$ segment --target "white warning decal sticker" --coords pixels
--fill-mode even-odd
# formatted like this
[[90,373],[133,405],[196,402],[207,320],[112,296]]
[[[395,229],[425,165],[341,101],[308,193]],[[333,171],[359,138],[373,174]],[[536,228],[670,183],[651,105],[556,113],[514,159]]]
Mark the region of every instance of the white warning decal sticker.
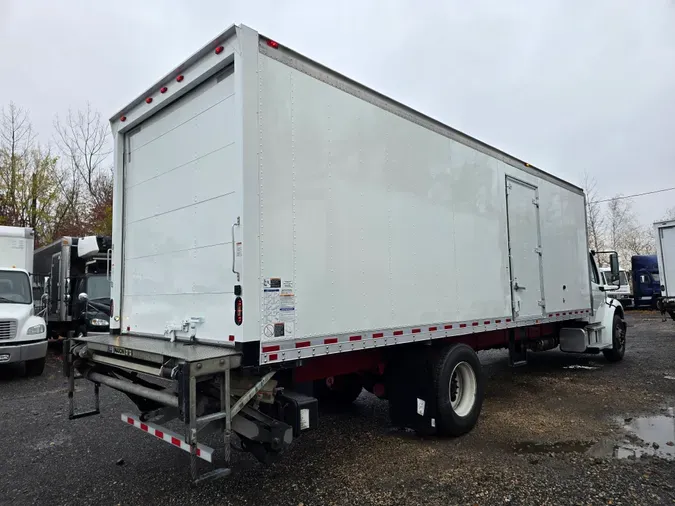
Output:
[[295,318],[295,303],[294,282],[291,280],[283,280],[280,278],[265,278],[263,282],[262,315],[262,335],[264,339],[285,338],[290,338],[294,337]]

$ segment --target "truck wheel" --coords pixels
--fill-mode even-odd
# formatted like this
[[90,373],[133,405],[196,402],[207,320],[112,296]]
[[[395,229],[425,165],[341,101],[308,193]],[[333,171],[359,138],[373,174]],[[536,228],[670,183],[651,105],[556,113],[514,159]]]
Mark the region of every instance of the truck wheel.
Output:
[[25,362],[25,370],[27,376],[39,376],[43,373],[46,361],[46,357],[39,359],[29,360]]
[[314,395],[321,403],[337,407],[343,407],[351,404],[358,398],[362,390],[362,382],[361,378],[358,374],[352,373],[353,374],[340,375],[324,379],[314,381]]
[[438,418],[436,422],[439,435],[459,436],[468,432],[475,426],[481,411],[484,392],[484,386],[481,371],[481,364],[475,351],[467,345],[457,343],[444,348],[437,360],[433,371],[434,387],[436,393]]
[[615,314],[614,316],[612,330],[612,339],[613,345],[611,349],[604,349],[603,353],[606,359],[610,362],[617,362],[622,360],[625,353],[626,339],[626,329],[625,324],[619,315]]

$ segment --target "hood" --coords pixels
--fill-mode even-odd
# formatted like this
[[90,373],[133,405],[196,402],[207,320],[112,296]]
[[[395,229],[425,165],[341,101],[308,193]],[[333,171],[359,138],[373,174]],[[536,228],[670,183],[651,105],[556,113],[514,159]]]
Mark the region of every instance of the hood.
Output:
[[25,321],[28,317],[32,315],[33,309],[33,304],[4,303],[0,303],[0,320],[7,319],[13,319],[17,320],[21,322]]
[[111,298],[102,298],[88,301],[88,308],[87,312],[92,313],[96,311],[106,316],[110,317],[111,309]]

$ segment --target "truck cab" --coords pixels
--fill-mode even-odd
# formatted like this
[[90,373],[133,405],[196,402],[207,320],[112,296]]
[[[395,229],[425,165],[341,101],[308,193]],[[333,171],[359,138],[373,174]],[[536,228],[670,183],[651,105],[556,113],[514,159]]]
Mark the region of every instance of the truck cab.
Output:
[[634,305],[636,307],[642,307],[646,306],[655,307],[661,291],[660,286],[661,285],[657,257],[656,255],[636,255],[631,258]]
[[0,226],[0,364],[15,363],[25,363],[26,373],[31,376],[39,375],[43,372],[47,350],[45,319],[35,315],[34,311],[31,278],[33,247],[33,231],[29,228]]
[[618,277],[613,277],[610,268],[606,267],[602,267],[600,270],[605,279],[606,289],[607,295],[611,298],[618,300],[624,307],[633,305],[633,296],[631,287],[629,282],[628,273],[624,270],[619,270]]

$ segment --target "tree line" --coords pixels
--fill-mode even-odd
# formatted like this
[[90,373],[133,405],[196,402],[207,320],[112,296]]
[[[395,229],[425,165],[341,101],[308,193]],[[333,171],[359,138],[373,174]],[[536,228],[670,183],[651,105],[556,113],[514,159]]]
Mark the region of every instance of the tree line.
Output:
[[[621,195],[617,195],[607,202],[600,203],[601,198],[599,191],[597,180],[586,172],[582,183],[586,196],[587,229],[590,248],[596,251],[606,251],[610,250],[618,252],[622,268],[630,270],[632,255],[639,255],[656,254],[654,230],[651,224],[645,225],[640,222],[634,209],[632,199],[625,198]],[[675,206],[665,212],[663,219],[675,219]]]
[[69,111],[65,117],[54,116],[54,135],[46,142],[40,142],[31,122],[29,112],[14,103],[0,109],[0,225],[30,227],[35,230],[36,246],[44,245],[62,236],[111,235],[112,225],[113,170],[111,156],[111,138],[107,123],[103,121],[99,112],[92,110],[89,104],[84,110]]

